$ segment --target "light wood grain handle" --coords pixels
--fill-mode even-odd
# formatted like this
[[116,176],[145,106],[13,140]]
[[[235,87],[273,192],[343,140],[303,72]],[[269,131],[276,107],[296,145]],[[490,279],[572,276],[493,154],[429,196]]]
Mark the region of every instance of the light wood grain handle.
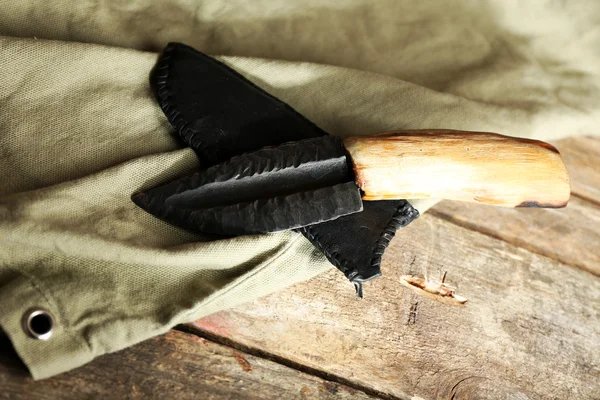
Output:
[[570,195],[570,181],[568,173],[559,153],[552,145],[541,141],[510,137],[492,133],[469,132],[445,130],[425,130],[421,131],[402,131],[388,132],[373,136],[346,138],[344,143],[353,163],[357,183],[364,193],[363,200],[439,198],[481,203],[509,207],[543,207],[558,208],[566,206]]

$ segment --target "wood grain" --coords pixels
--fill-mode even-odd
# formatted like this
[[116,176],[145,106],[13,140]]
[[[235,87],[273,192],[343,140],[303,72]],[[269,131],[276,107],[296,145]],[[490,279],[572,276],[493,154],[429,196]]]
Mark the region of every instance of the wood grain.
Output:
[[[365,284],[366,299],[357,299],[350,284],[336,270],[257,301],[201,320],[190,327],[226,346],[176,331],[115,354],[102,356],[86,366],[44,381],[33,382],[15,354],[8,351],[8,339],[0,337],[0,398],[22,399],[37,398],[168,398],[239,399],[288,398],[370,398],[356,387],[389,399],[600,399],[600,279],[584,270],[597,274],[600,191],[600,139],[576,138],[556,142],[571,174],[575,196],[564,210],[510,210],[445,201],[399,233],[383,259],[383,277]],[[398,283],[403,274],[441,276],[442,269],[448,271],[447,283],[456,287],[456,293],[470,299],[464,307],[449,306],[418,295]],[[230,346],[247,350],[252,356]]]
[[48,379],[36,382],[32,380],[10,347],[7,337],[0,337],[0,399],[157,399],[369,399],[373,398],[360,391],[312,376],[267,360],[255,357],[183,332],[172,331],[167,334],[150,340],[117,353],[102,356],[79,369]]
[[570,265],[580,268],[600,276],[600,207],[573,196],[566,208],[560,209],[512,209],[484,206],[476,206],[454,201],[444,201],[427,211],[434,215],[470,229],[476,230]]
[[562,155],[571,177],[572,189],[573,194],[600,205],[600,137],[574,137],[561,140],[554,143]]
[[[383,265],[383,277],[365,284],[365,300],[357,299],[348,283],[339,272],[334,271],[252,303],[195,322],[197,328],[314,368],[353,380],[359,384],[401,398],[414,395],[427,399],[468,398],[548,399],[587,399],[600,398],[598,355],[600,351],[600,280],[588,273],[480,233],[466,229],[427,214],[401,231],[385,254]],[[448,270],[447,282],[456,286],[457,294],[467,297],[470,301],[463,307],[448,306],[419,296],[399,284],[399,277],[405,274],[441,275],[442,270]]]
[[556,147],[560,150],[571,176],[574,196],[566,208],[558,210],[521,209],[513,210],[482,206],[475,206],[453,201],[445,201],[438,204],[428,212],[459,225],[488,234],[532,251],[588,271],[596,275],[600,275],[600,140],[588,137],[564,139],[555,143]]
[[448,199],[510,207],[545,207],[554,208],[563,207],[567,204],[570,194],[569,176],[559,153],[552,145],[541,141],[511,137],[492,133],[470,132],[446,130],[390,131],[372,136],[345,138],[344,144],[351,158],[358,186],[362,189],[364,200],[400,199],[425,199],[429,198]]

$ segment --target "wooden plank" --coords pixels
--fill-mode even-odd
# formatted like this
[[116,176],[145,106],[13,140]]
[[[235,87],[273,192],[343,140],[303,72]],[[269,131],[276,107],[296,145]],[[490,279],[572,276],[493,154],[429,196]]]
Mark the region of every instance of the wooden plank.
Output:
[[446,201],[440,203],[428,211],[439,217],[468,228],[482,232],[560,261],[588,271],[600,276],[600,139],[590,137],[576,137],[559,141],[555,144],[562,154],[571,176],[573,195],[566,209],[507,209],[483,206],[473,206],[458,202]]
[[562,262],[585,270],[596,275],[600,275],[600,208],[586,201],[573,197],[565,209],[512,209],[469,204],[452,201],[443,201],[428,211],[434,215],[470,229],[476,230]]
[[167,334],[114,354],[105,355],[78,369],[52,378],[36,382],[32,380],[10,346],[7,337],[0,337],[0,397],[4,399],[210,399],[368,399],[374,398],[360,391],[312,376],[267,360],[255,357],[183,332],[172,331]]
[[[599,398],[599,335],[598,279],[560,263],[439,220],[431,216],[423,216],[394,241],[383,262],[384,277],[366,284],[367,298],[360,302],[337,271],[245,306],[207,318],[194,325],[203,332],[249,348],[318,370],[340,382],[345,380],[404,399],[417,395],[423,398]],[[173,332],[118,353],[104,356],[82,368],[45,381],[32,382],[15,356],[0,351],[0,398],[95,398],[99,397],[256,398],[370,398],[366,393],[180,332]],[[598,274],[599,210],[577,196],[600,205],[600,140],[593,138],[572,138],[557,143],[571,173],[574,197],[566,210],[507,210],[443,202],[432,212],[457,224],[486,233],[538,253]],[[452,307],[423,298],[397,284],[402,273],[437,274],[443,267],[458,286],[458,293],[471,299],[465,307]]]
[[[333,270],[312,280],[240,307],[208,317],[193,324],[197,329],[320,370],[349,379],[361,385],[401,398],[409,398],[414,395],[427,399],[447,398],[584,399],[600,398],[600,369],[598,357],[600,353],[600,280],[590,274],[477,232],[465,229],[427,214],[399,233],[384,256],[383,277],[365,284],[365,300],[357,299],[351,287],[339,272]],[[441,270],[447,270],[449,280],[457,286],[457,293],[470,299],[465,306],[449,306],[420,296],[398,284],[401,275],[427,273],[431,276],[439,274]]]
[[600,205],[600,138],[596,137],[573,137],[558,141],[554,143],[562,155],[571,177],[572,193],[594,203]]

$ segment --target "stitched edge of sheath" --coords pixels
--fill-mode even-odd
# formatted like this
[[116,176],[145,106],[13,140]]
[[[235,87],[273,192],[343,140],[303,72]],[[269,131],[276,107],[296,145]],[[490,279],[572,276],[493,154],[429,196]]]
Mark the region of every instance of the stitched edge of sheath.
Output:
[[412,206],[407,200],[403,206],[399,206],[395,213],[390,220],[388,224],[384,229],[373,247],[373,257],[371,260],[371,266],[374,268],[379,268],[381,264],[383,254],[399,228],[404,227],[420,216],[419,211]]
[[[380,236],[371,248],[372,257],[370,263],[371,268],[379,270],[384,252],[395,235],[397,229],[404,227],[420,216],[419,211],[412,206],[408,201],[404,201],[404,204],[400,205],[386,226],[382,231]],[[318,234],[314,232],[314,225],[310,225],[299,229],[307,238],[321,250],[331,263],[344,273],[347,278],[353,283],[362,282],[378,277],[381,273],[374,274],[366,279],[359,278],[359,268],[353,263],[338,254],[338,252],[333,250],[331,244],[322,242]]]
[[[165,48],[151,76],[151,80],[156,86],[157,99],[161,108],[169,121],[183,141],[196,151],[206,151],[205,146],[197,132],[188,126],[188,121],[184,120],[180,110],[176,107],[170,81],[170,72],[172,53],[177,50],[181,50],[192,53],[197,56],[226,70],[246,84],[259,92],[283,105],[285,109],[301,119],[312,127],[318,134],[327,135],[321,128],[284,102],[264,90],[227,65],[185,44],[170,41]],[[352,262],[346,259],[333,249],[334,245],[330,243],[324,243],[315,231],[313,226],[304,227],[297,230],[310,240],[327,258],[336,267],[355,285],[381,275],[379,269],[383,254],[398,229],[407,225],[419,216],[418,210],[414,209],[408,201],[404,201],[397,208],[371,249],[370,267],[373,272],[366,278],[360,276],[359,268]]]
[[194,150],[200,149],[204,150],[205,146],[203,142],[198,138],[197,132],[190,128],[187,121],[183,120],[181,113],[170,100],[173,96],[169,79],[170,60],[174,51],[178,49],[190,52],[204,59],[204,60],[223,68],[246,84],[267,97],[272,99],[283,105],[286,110],[294,114],[312,127],[320,134],[324,136],[329,135],[317,125],[286,103],[262,89],[235,70],[224,63],[197,50],[185,44],[176,42],[170,42],[166,46],[160,59],[155,69],[155,77],[151,78],[156,84],[156,91],[161,108],[167,117],[168,121],[174,126],[178,135]]

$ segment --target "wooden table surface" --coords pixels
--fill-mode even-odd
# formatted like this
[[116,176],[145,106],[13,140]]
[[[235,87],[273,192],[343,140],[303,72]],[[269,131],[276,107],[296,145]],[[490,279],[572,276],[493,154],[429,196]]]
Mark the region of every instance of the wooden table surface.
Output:
[[[383,276],[365,284],[365,299],[359,300],[342,274],[333,270],[312,280],[255,301],[175,329],[167,334],[114,354],[105,355],[76,370],[39,382],[33,382],[4,337],[0,345],[0,398],[20,399],[75,398],[313,399],[600,399],[600,138],[580,137],[556,142],[571,174],[573,195],[567,209],[506,209],[447,201],[442,202],[397,234],[386,253],[382,267]],[[406,274],[427,274],[431,277],[439,276],[447,270],[447,279],[468,302],[463,306],[448,305],[429,299],[399,284],[399,278]]]

